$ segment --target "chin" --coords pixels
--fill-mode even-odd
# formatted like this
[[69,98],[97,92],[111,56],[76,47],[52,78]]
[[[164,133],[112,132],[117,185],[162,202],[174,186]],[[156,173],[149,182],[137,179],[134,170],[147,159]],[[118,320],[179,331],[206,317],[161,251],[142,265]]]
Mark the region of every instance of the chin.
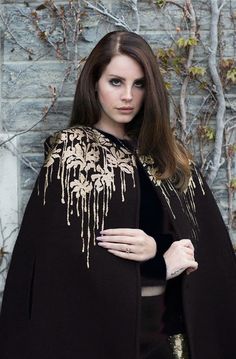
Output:
[[132,121],[134,117],[130,118],[125,118],[115,121],[117,123],[123,124],[130,123]]

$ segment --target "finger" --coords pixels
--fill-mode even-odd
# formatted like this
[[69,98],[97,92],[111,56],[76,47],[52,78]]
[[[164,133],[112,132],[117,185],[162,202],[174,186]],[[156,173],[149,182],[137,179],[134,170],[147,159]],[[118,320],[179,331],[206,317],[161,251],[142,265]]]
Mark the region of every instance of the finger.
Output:
[[189,268],[186,270],[186,274],[188,275],[195,271],[197,269]]
[[137,235],[137,233],[141,233],[142,231],[142,230],[135,228],[114,228],[110,229],[107,229],[100,231],[101,234],[110,235],[133,236]]
[[105,242],[98,242],[98,245],[106,249],[110,249],[123,252],[131,253],[135,253],[135,247],[131,245],[117,243]]
[[117,243],[132,244],[132,243],[134,240],[134,238],[129,236],[124,236],[112,235],[114,236],[108,235],[104,235],[106,236],[100,236],[96,238],[99,242],[104,242]]
[[112,249],[110,250],[109,248],[108,252],[112,254],[121,258],[131,260],[136,261],[140,260],[137,258],[139,258],[136,254],[132,253],[128,253],[120,251],[112,250]]
[[181,243],[179,244],[185,247],[190,248],[194,250],[194,247],[191,240],[189,239],[182,239],[177,242]]
[[197,263],[194,259],[193,261],[189,261],[189,265],[187,269],[190,268],[191,268],[192,272],[194,269],[194,271],[198,269],[198,261]]
[[193,249],[186,247],[184,247],[183,250],[184,253],[188,256],[194,257],[194,253]]

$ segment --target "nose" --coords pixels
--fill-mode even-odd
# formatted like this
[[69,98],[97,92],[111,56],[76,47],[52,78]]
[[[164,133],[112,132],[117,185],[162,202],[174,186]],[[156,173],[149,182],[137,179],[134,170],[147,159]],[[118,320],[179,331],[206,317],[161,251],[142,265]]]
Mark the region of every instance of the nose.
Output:
[[123,101],[128,102],[132,101],[133,97],[132,88],[131,86],[126,86],[124,89],[123,94],[122,92],[121,98]]

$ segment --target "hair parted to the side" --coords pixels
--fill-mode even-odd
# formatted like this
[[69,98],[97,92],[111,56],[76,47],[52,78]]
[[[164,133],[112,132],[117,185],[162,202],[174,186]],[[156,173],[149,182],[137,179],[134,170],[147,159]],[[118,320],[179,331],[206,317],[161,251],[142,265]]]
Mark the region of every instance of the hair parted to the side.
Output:
[[138,151],[139,155],[151,155],[158,167],[158,179],[177,178],[178,187],[184,189],[190,177],[190,170],[189,157],[188,153],[182,145],[175,139],[170,125],[169,104],[168,97],[164,82],[158,66],[157,60],[149,44],[140,36],[134,33],[126,31],[114,31],[104,36],[95,47],[90,54],[81,72],[77,85],[73,106],[70,126],[84,125],[92,127],[100,118],[100,105],[96,95],[96,84],[106,67],[114,56],[121,54],[129,56],[138,62],[142,68],[144,73],[145,87],[145,95],[143,105],[140,111],[130,123],[126,125],[126,132],[129,136],[137,139]]

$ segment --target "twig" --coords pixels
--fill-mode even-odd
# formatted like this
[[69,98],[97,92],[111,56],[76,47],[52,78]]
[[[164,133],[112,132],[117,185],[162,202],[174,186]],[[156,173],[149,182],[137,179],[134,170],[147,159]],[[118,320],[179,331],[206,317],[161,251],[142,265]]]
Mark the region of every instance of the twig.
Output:
[[25,130],[19,132],[13,135],[6,140],[0,143],[0,147],[11,141],[15,138],[30,131],[34,128],[41,122],[45,119],[48,114],[53,107],[56,101],[57,97],[55,98],[53,98],[51,103],[49,107],[47,109],[42,117],[35,123],[32,126]]
[[[54,31],[52,30],[48,33],[42,29],[42,28],[39,24],[38,20],[37,19],[33,19],[33,23],[36,29],[40,33],[44,34],[44,41],[46,42],[53,48],[57,55],[61,60],[65,60],[65,59],[58,51],[58,49],[56,45],[50,40],[49,35]],[[31,17],[28,15],[26,15],[19,7],[18,11],[21,16],[26,18],[31,21],[32,21]],[[46,7],[49,9],[50,11],[50,7]]]
[[216,117],[216,137],[214,147],[214,151],[212,165],[210,166],[207,178],[209,185],[212,185],[213,182],[221,165],[222,147],[224,131],[224,118],[226,107],[225,99],[224,95],[223,88],[220,77],[217,70],[216,60],[216,56],[218,43],[218,24],[219,20],[220,12],[226,2],[223,0],[221,6],[218,8],[217,2],[215,0],[211,0],[211,6],[212,14],[210,34],[210,41],[211,45],[209,51],[210,51],[209,60],[209,68],[213,82],[216,88],[216,95],[218,103],[218,107]]
[[[8,144],[8,146],[5,145],[4,147],[15,156],[20,159],[20,161],[33,171],[34,173],[38,174],[38,172],[36,168],[32,165],[30,161],[28,161],[25,157],[21,155],[19,151],[17,149],[12,142],[9,142],[11,145],[13,149],[10,148]],[[6,134],[6,131],[5,132]]]
[[225,152],[227,164],[227,170],[228,184],[227,188],[228,198],[228,225],[230,229],[232,227],[233,217],[233,193],[231,187],[230,189],[230,185],[232,180],[232,175],[231,171],[232,167],[232,159],[229,153],[228,148],[229,145],[228,140],[228,130],[225,130],[224,134],[225,136],[226,147],[225,148]]
[[[182,129],[182,140],[184,140],[186,136],[187,119],[186,102],[186,98],[187,88],[189,81],[189,76],[188,71],[192,64],[193,57],[194,53],[194,46],[190,46],[189,49],[188,55],[187,62],[185,67],[187,71],[187,75],[184,80],[181,88],[180,95],[180,109],[181,119],[180,121]],[[189,19],[191,24],[190,32],[190,36],[194,38],[196,37],[197,26],[196,21],[196,17],[194,9],[192,5],[192,1],[190,0],[186,0],[186,7],[189,11],[188,16]]]
[[31,55],[34,55],[34,53],[32,49],[29,49],[25,47],[20,43],[19,42],[16,38],[15,36],[10,29],[7,22],[5,20],[1,12],[0,11],[0,16],[1,20],[4,25],[7,32],[8,32],[11,37],[19,47]]
[[11,230],[11,232],[6,236],[5,237],[5,233],[4,233],[6,229],[6,227],[3,228],[2,221],[0,218],[0,229],[1,235],[3,239],[3,241],[2,246],[4,247],[5,242],[11,237],[13,233],[17,231],[19,228],[18,226]]
[[140,17],[137,4],[138,4],[138,1],[136,0],[131,0],[131,7],[133,11],[134,11],[136,16],[137,24],[135,32],[138,34],[140,31]]
[[201,105],[197,113],[195,114],[194,112],[194,117],[191,122],[188,128],[188,132],[187,130],[186,135],[187,137],[190,133],[192,129],[193,125],[197,120],[199,116],[199,115],[208,99],[209,99],[210,95],[209,93],[206,97],[204,97]]
[[180,4],[174,1],[168,0],[167,0],[165,4],[169,4],[167,3],[172,4],[178,7],[182,10],[184,11],[185,9],[183,8],[185,7]]
[[236,119],[236,116],[233,116],[231,117],[225,121],[225,125],[232,121]]
[[33,124],[32,126],[25,130],[17,133],[10,137],[6,140],[0,143],[0,147],[4,145],[8,142],[12,141],[12,139],[28,132],[29,132],[41,122],[44,121],[51,110],[54,106],[56,102],[63,90],[66,79],[68,78],[70,74],[72,69],[72,65],[69,65],[67,69],[64,77],[59,91],[57,93],[55,88],[52,86],[50,86],[50,88],[52,95],[51,102],[50,106],[46,108],[43,115],[40,119],[40,120]]
[[126,29],[128,31],[132,31],[132,30],[126,22],[122,19],[116,16],[109,12],[107,8],[100,2],[97,3],[97,6],[94,5],[90,2],[86,0],[82,0],[82,2],[86,4],[88,8],[96,11],[109,18],[113,20],[116,26],[122,27]]
[[230,132],[236,128],[236,124],[234,124],[234,125],[228,128],[227,131]]

